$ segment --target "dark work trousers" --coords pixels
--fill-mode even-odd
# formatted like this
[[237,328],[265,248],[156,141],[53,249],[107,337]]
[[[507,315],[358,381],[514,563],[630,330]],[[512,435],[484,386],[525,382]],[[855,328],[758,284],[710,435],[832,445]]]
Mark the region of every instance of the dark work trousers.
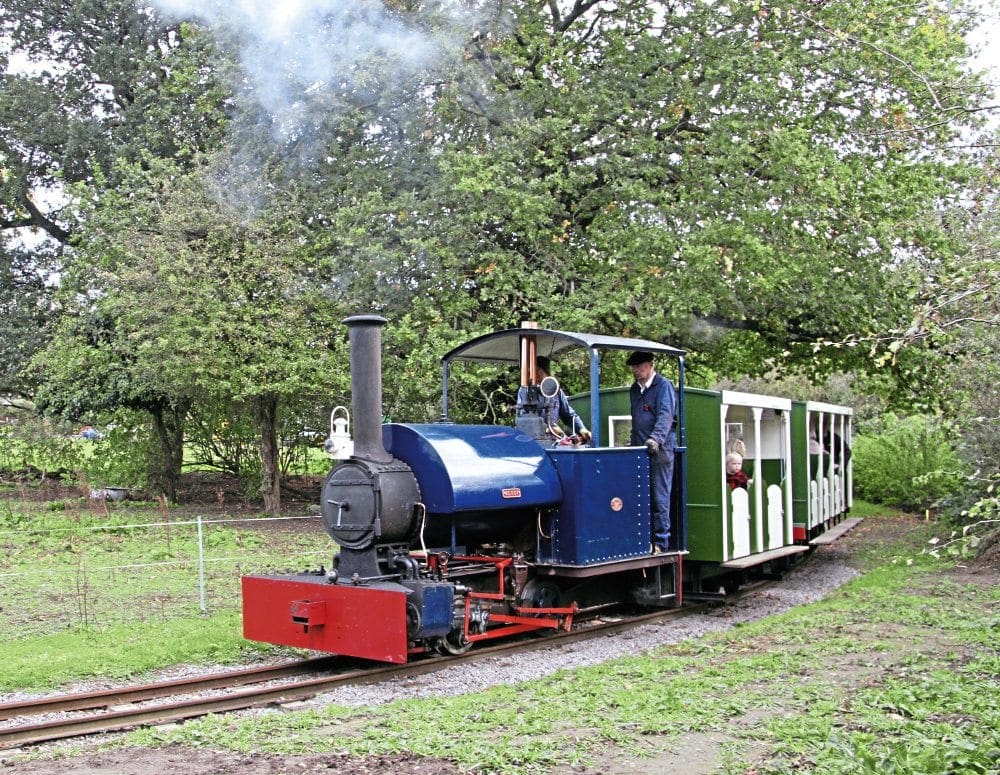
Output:
[[673,439],[672,435],[667,444],[659,449],[656,453],[650,456],[652,537],[652,543],[664,549],[668,549],[671,526],[670,511],[671,488],[673,475],[674,459]]

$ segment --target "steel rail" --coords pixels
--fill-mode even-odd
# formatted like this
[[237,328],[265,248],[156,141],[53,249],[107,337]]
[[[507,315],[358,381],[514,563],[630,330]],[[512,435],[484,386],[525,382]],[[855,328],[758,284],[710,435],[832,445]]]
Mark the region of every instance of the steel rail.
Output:
[[327,656],[277,664],[176,679],[127,687],[44,697],[15,702],[0,703],[0,720],[50,713],[104,708],[186,693],[238,686],[280,679],[323,670],[333,666],[335,657]]

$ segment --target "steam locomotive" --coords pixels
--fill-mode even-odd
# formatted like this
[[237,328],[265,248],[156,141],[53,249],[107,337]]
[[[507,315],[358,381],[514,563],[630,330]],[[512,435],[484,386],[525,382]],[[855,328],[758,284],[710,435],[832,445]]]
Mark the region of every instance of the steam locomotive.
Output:
[[[685,388],[683,351],[654,341],[525,327],[499,331],[472,339],[443,355],[442,420],[426,424],[381,423],[381,316],[361,315],[346,318],[351,348],[353,440],[344,431],[347,414],[332,420],[328,451],[339,460],[322,484],[321,511],[326,530],[340,548],[330,569],[298,574],[250,575],[242,579],[244,636],[249,639],[398,664],[424,652],[462,653],[478,642],[544,629],[571,629],[573,621],[613,606],[676,607],[687,597],[714,597],[736,588],[755,573],[780,571],[840,522],[852,504],[851,408],[738,392]],[[669,551],[654,554],[650,542],[650,481],[647,448],[627,446],[630,418],[628,388],[600,386],[602,353],[639,350],[655,354],[658,370],[673,378],[677,393],[677,433]],[[538,391],[515,427],[455,424],[448,417],[448,388],[452,367],[460,361],[520,364],[522,388]],[[559,385],[552,380],[535,386],[535,358],[563,354],[581,347],[589,362],[590,389],[570,400],[593,434],[588,445],[547,435],[557,431],[545,408]],[[747,486],[730,489],[725,476],[726,454],[739,449]]]

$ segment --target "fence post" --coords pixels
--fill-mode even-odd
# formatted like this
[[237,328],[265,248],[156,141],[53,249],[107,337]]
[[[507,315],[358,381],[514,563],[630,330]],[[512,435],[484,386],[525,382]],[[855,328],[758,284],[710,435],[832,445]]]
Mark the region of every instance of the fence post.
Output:
[[200,609],[202,613],[206,613],[206,599],[204,569],[204,549],[203,534],[202,517],[200,513],[197,517],[198,551],[199,594]]

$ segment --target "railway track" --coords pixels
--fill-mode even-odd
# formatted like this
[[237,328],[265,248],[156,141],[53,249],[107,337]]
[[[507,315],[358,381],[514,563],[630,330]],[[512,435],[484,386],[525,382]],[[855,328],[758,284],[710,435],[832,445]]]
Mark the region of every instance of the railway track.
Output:
[[[0,704],[0,750],[76,737],[158,725],[212,714],[276,705],[305,700],[342,687],[417,676],[450,667],[486,659],[568,644],[589,638],[604,637],[645,624],[690,615],[705,608],[706,604],[660,611],[614,621],[592,622],[574,631],[512,641],[474,649],[460,656],[433,656],[403,665],[358,666],[358,661],[326,657],[133,686]],[[44,715],[47,719],[33,722],[30,718]],[[4,725],[4,721],[24,721],[28,722]]]

